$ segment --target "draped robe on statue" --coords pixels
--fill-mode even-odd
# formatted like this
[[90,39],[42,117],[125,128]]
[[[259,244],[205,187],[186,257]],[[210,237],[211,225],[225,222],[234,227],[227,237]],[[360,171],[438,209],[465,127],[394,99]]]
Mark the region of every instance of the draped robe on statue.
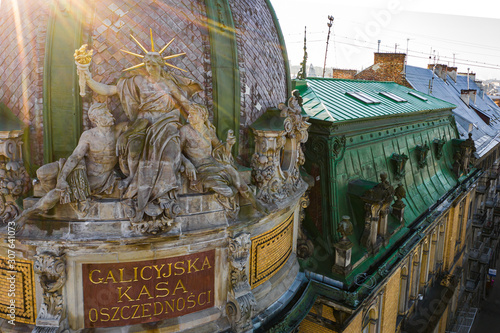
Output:
[[[193,95],[201,90],[200,85],[189,79],[164,72],[159,82],[153,82],[149,76],[138,75],[128,78],[119,79],[117,86],[121,103],[126,114],[136,127],[128,139],[127,146],[135,140],[143,146],[136,173],[124,195],[125,198],[132,198],[136,196],[137,201],[135,221],[141,219],[147,206],[156,199],[165,198],[169,192],[177,190],[180,186],[179,171],[181,163],[181,155],[179,133],[180,121],[180,111],[188,112],[190,107],[194,103],[189,100]],[[124,173],[128,173],[127,156],[120,156],[120,165]],[[139,126],[139,122],[145,118],[148,122],[147,126]]]

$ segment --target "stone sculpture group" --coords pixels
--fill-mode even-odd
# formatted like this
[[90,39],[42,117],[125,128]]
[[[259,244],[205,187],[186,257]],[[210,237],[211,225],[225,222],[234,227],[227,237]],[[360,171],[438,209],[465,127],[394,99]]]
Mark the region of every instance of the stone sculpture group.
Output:
[[[268,212],[268,208],[258,201],[249,187],[242,178],[235,165],[231,153],[235,140],[233,132],[229,130],[226,144],[218,139],[214,126],[210,123],[208,109],[192,99],[201,89],[200,85],[189,79],[163,70],[165,64],[160,52],[147,52],[143,57],[143,63],[130,69],[146,66],[147,75],[140,74],[120,79],[116,85],[101,84],[93,79],[88,66],[90,53],[83,47],[74,53],[79,75],[93,91],[102,96],[118,95],[123,109],[129,120],[125,123],[115,124],[115,120],[105,103],[93,103],[88,112],[89,118],[95,127],[83,133],[76,148],[68,159],[50,163],[38,169],[37,176],[46,194],[33,206],[25,210],[16,220],[20,225],[33,214],[46,211],[60,203],[77,202],[87,204],[90,197],[108,197],[121,199],[122,204],[127,206],[127,211],[132,223],[152,219],[164,225],[168,224],[182,211],[177,201],[182,175],[189,180],[191,190],[198,192],[213,191],[229,217],[235,218],[239,212],[238,193],[245,198],[259,211]],[[188,124],[181,125],[181,117],[187,118]],[[85,64],[78,63],[85,58]]]

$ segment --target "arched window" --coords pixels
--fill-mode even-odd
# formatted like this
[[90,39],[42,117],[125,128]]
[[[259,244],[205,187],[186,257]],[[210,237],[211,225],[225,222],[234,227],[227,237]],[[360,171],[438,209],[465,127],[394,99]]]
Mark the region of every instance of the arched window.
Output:
[[378,333],[378,314],[375,308],[371,308],[365,318],[363,322],[363,328],[362,333]]
[[408,286],[408,270],[406,266],[405,266],[401,269],[400,282],[400,290],[399,295],[398,314],[400,315],[405,315],[406,313],[407,304]]
[[410,290],[410,298],[414,301],[417,297],[419,281],[419,267],[420,263],[419,258],[419,254],[415,253],[412,258],[410,281],[411,281]]
[[422,257],[421,262],[420,273],[419,294],[424,294],[425,293],[425,289],[427,285],[429,268],[429,241],[428,243],[427,239],[423,245]]

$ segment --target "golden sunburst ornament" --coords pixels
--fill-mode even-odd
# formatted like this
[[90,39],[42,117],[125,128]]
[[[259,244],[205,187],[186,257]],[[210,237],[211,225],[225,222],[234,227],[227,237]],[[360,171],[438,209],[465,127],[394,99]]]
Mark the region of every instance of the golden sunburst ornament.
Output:
[[[152,29],[150,29],[151,43],[151,51],[147,51],[147,50],[134,36],[130,35],[134,41],[141,49],[145,54],[152,52],[156,52],[154,46],[154,42],[152,33]],[[176,54],[163,57],[161,58],[164,60],[172,59],[187,54],[184,52],[182,53]],[[139,68],[145,66],[145,62],[139,64],[125,69],[122,71],[128,71]],[[176,38],[172,38],[172,40],[165,45],[158,53],[161,55],[172,43]],[[135,56],[142,59],[145,56],[125,50],[120,49],[123,52]],[[166,62],[165,61],[165,65],[182,71],[187,72],[186,70],[180,68]]]

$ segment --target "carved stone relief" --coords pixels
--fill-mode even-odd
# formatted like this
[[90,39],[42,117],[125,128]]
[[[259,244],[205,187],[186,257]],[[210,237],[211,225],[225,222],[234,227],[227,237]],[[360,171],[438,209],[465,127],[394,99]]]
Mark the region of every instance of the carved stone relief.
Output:
[[231,323],[232,332],[253,332],[253,327],[251,319],[256,307],[256,301],[251,289],[248,278],[247,269],[249,261],[251,243],[250,234],[246,233],[242,233],[233,238],[229,238],[229,257],[229,269],[230,275],[228,299],[226,310]]
[[468,139],[461,141],[458,146],[453,157],[454,159],[453,170],[454,174],[458,177],[465,174],[468,174],[470,170],[474,165],[476,159],[475,154],[476,150],[474,141],[470,132]]
[[403,153],[404,154],[401,154],[393,153],[390,158],[393,164],[394,168],[395,180],[399,180],[403,178],[405,174],[405,167],[408,160],[408,156]]
[[444,135],[442,139],[434,139],[433,142],[435,149],[435,156],[437,160],[440,160],[443,154],[443,148],[446,142],[445,137]]
[[395,193],[394,189],[387,180],[387,173],[381,173],[380,176],[381,182],[371,189],[366,191],[363,195],[362,198],[365,204],[365,225],[361,241],[362,245],[367,248],[370,253],[374,253],[383,244],[387,242],[389,237],[387,224],[388,222],[389,207],[393,200],[394,194]]
[[309,207],[310,200],[307,192],[301,198],[299,202],[300,208],[300,224],[298,232],[297,247],[297,256],[302,259],[306,259],[312,255],[314,250],[314,246],[311,240],[306,235],[302,224],[304,220],[305,216],[305,208]]
[[[50,252],[44,252],[35,256],[34,272],[39,276],[40,284],[43,290],[43,301],[36,322],[38,327],[51,327],[58,328],[64,316],[64,308],[62,290],[63,287],[66,282],[66,267],[64,257],[64,255],[60,255]],[[37,332],[35,328],[34,332]]]
[[427,167],[427,155],[430,149],[427,143],[427,142],[422,145],[417,145],[416,148],[417,159],[418,167],[420,168],[424,168],[426,165]]
[[256,147],[251,161],[252,169],[252,177],[258,189],[257,198],[267,203],[274,203],[282,200],[296,192],[302,180],[300,174],[300,167],[304,164],[305,159],[301,144],[306,142],[308,138],[308,129],[310,125],[301,113],[302,111],[301,107],[302,99],[297,90],[293,90],[293,95],[288,101],[287,105],[283,104],[279,104],[280,113],[280,117],[284,118],[283,123],[283,130],[265,130],[253,129],[255,135]]
[[14,220],[19,213],[19,208],[14,201],[27,193],[30,187],[30,178],[24,166],[22,158],[22,131],[1,131],[0,134],[0,223],[6,223]]

